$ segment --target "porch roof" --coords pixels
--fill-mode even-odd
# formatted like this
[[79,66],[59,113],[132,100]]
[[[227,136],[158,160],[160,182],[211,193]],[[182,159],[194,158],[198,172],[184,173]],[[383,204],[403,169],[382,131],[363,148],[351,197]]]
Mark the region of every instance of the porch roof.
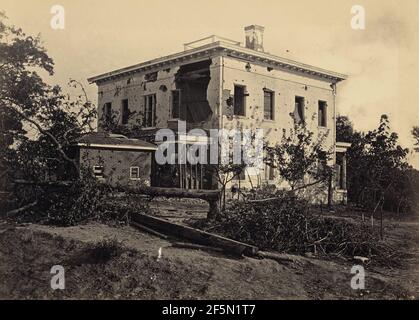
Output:
[[347,149],[351,147],[351,143],[345,142],[336,142],[336,152],[345,153],[346,153]]
[[142,140],[136,139],[130,139],[123,135],[107,133],[105,132],[96,132],[85,135],[77,141],[77,146],[81,147],[92,148],[110,149],[125,150],[134,150],[149,151],[153,151],[157,150],[157,146],[151,143]]

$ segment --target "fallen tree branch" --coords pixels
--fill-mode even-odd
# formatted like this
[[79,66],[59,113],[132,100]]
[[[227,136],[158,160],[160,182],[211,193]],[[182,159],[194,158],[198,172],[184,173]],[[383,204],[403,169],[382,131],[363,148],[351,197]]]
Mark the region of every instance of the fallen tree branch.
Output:
[[31,185],[42,186],[61,187],[69,187],[75,183],[72,181],[38,181],[40,182],[35,181],[19,179],[17,179],[12,182],[19,185]]
[[[294,193],[300,190],[313,186],[322,182],[324,182],[323,178],[322,180],[316,180],[316,181],[302,186],[295,189],[285,191],[288,193]],[[246,202],[253,203],[267,202],[277,200],[281,198],[283,196],[278,196],[280,197],[274,197],[262,199],[248,200],[246,200]]]
[[121,191],[125,191],[134,193],[147,195],[153,197],[181,198],[186,198],[201,199],[207,201],[209,205],[208,219],[216,219],[219,215],[218,201],[219,201],[222,193],[218,190],[188,190],[177,188],[144,187],[140,186],[135,187],[127,186],[122,186],[118,188]]
[[3,105],[7,108],[13,111],[26,121],[34,125],[40,133],[50,138],[55,145],[56,149],[61,155],[64,159],[70,163],[75,167],[77,174],[79,173],[79,167],[77,161],[67,156],[60,142],[49,132],[42,128],[42,127],[39,123],[27,116],[22,112],[18,110],[14,107],[7,105]]
[[17,209],[12,210],[7,212],[5,217],[14,216],[31,208],[37,205],[38,203],[38,201],[36,199],[35,201]]
[[2,179],[5,175],[12,171],[9,169],[7,169],[5,170],[1,173],[0,174],[0,179]]

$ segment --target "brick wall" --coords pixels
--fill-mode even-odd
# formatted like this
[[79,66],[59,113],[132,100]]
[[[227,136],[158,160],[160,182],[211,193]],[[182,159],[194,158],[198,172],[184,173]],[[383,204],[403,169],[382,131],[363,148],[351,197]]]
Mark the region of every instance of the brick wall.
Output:
[[104,181],[112,185],[129,185],[138,184],[140,180],[134,180],[130,179],[130,167],[139,167],[140,177],[141,181],[143,181],[147,184],[150,184],[151,170],[151,162],[153,154],[152,152],[138,151],[131,151],[85,148],[81,148],[80,153],[80,165],[83,166],[93,168],[93,166],[103,166],[103,173]]

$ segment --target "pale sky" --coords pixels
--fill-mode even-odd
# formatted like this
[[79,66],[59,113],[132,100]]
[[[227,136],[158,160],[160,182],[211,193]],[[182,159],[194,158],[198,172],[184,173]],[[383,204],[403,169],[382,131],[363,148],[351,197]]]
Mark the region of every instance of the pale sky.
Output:
[[[419,125],[419,108],[415,97],[419,89],[419,64],[414,60],[419,52],[419,39],[416,35],[419,25],[417,15],[419,4],[418,0],[315,0],[260,0],[256,1],[240,0],[171,1],[165,0],[121,0],[117,1],[99,0],[0,0],[0,9],[5,11],[10,23],[23,28],[26,33],[35,35],[40,33],[49,54],[55,61],[55,74],[48,82],[61,84],[64,89],[69,78],[74,78],[84,83],[92,100],[97,101],[96,85],[88,85],[86,79],[92,76],[183,50],[183,44],[213,34],[244,42],[244,27],[253,24],[265,25],[264,47],[267,52],[324,68],[347,74],[350,78],[339,85],[337,105],[339,113],[350,117],[358,130],[368,130],[377,126],[380,115],[384,113],[389,114],[393,130],[399,133],[402,144],[411,148],[413,142],[410,132],[413,125]],[[363,5],[366,12],[366,30],[353,30],[350,23],[352,16],[350,10],[353,5]],[[53,30],[50,25],[52,5],[62,5],[65,10],[65,30]],[[419,169],[419,156],[415,155],[410,162]]]

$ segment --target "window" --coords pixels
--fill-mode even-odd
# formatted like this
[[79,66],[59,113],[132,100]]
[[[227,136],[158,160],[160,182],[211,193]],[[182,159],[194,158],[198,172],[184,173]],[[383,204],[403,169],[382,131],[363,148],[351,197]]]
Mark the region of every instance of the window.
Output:
[[149,73],[145,75],[145,81],[148,82],[154,82],[158,79],[157,78],[158,73],[156,72],[151,72],[153,73]]
[[171,118],[174,119],[179,119],[180,117],[180,92],[179,90],[175,90],[173,91],[172,92],[172,103]]
[[95,177],[101,179],[99,178],[104,178],[104,167],[102,166],[93,166],[93,173]]
[[264,119],[270,120],[274,120],[274,92],[269,90],[264,90]]
[[130,167],[130,179],[133,180],[139,180],[140,178],[140,171],[139,167]]
[[124,99],[123,101],[122,99],[121,114],[121,123],[124,125],[126,125],[128,122],[130,112],[129,109],[128,99]]
[[155,121],[156,107],[156,95],[154,94],[152,95],[148,95],[144,97],[144,126],[147,127],[154,127],[156,123]]
[[112,113],[112,103],[110,102],[108,102],[103,105],[103,114],[102,118],[104,122],[107,122],[111,121]]
[[327,103],[324,101],[319,101],[318,104],[318,126],[323,127],[327,127]]
[[300,97],[296,96],[295,98],[295,102],[294,119],[295,123],[298,124],[304,123],[305,120],[304,115],[304,97]]
[[246,167],[244,167],[240,172],[240,173],[235,176],[234,179],[234,180],[238,180],[242,181],[246,180]]
[[244,116],[245,114],[245,88],[244,86],[236,85],[234,87],[234,115]]
[[319,152],[318,167],[317,175],[322,176],[326,174],[327,172],[327,156],[326,152],[322,151],[323,152]]
[[265,164],[265,179],[271,181],[275,179],[275,168],[274,168],[271,166],[267,164]]

